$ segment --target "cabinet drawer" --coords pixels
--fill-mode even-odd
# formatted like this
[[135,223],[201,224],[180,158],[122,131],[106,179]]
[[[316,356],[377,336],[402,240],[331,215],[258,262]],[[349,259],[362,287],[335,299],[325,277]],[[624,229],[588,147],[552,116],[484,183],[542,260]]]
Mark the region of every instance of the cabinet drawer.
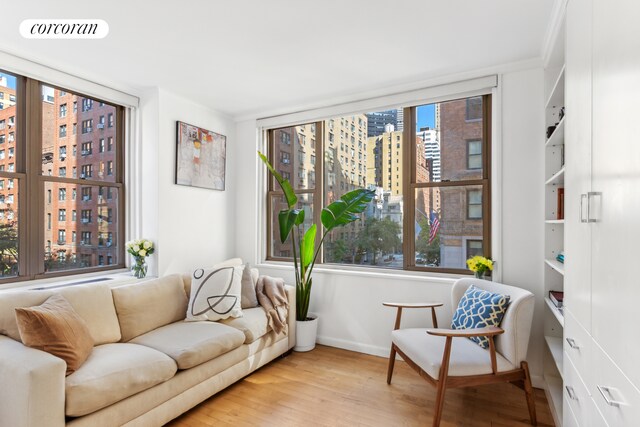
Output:
[[591,353],[592,339],[589,334],[576,319],[569,309],[564,310],[565,323],[564,330],[563,349],[565,353],[573,362],[576,369],[580,374],[586,385],[590,380],[591,364],[590,355]]
[[570,400],[565,393],[563,400],[563,414],[562,427],[583,427],[578,422],[576,418],[571,409],[569,401]]
[[584,426],[589,424],[591,408],[591,399],[587,388],[570,359],[565,356],[564,369],[563,399],[568,403],[577,421],[579,426]]
[[640,393],[599,346],[594,340],[592,347],[594,362],[592,372],[593,380],[589,387],[589,391],[599,410],[610,427],[637,426],[640,419]]

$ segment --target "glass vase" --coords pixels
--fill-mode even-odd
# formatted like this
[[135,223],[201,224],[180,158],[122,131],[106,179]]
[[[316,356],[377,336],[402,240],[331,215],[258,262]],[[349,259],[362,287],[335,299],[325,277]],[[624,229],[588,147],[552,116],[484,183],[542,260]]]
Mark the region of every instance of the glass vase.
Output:
[[485,277],[485,272],[483,271],[476,271],[475,273],[475,277],[478,279],[484,279]]
[[148,267],[146,262],[146,258],[144,257],[134,257],[135,261],[135,262],[132,266],[132,272],[134,276],[138,279],[142,279],[142,278],[146,277]]

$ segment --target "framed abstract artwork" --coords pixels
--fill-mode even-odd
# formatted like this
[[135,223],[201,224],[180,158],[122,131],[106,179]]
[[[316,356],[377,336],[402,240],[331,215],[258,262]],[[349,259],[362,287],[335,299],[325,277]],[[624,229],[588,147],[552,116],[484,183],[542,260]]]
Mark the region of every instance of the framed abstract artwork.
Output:
[[175,184],[225,191],[226,140],[226,136],[192,125],[178,121],[177,128],[176,171]]

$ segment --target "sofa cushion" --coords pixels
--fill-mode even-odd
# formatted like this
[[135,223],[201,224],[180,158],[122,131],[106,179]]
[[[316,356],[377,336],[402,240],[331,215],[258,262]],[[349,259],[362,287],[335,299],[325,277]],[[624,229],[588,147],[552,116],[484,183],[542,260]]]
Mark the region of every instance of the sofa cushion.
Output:
[[259,277],[259,273],[257,269],[251,268],[250,263],[245,263],[242,274],[241,291],[241,305],[242,309],[258,307],[259,304],[256,293],[256,284]]
[[70,375],[80,367],[89,356],[92,351],[94,343],[85,321],[79,316],[65,298],[58,294],[54,294],[41,305],[27,308],[16,308],[15,313],[22,341],[27,346],[47,352],[62,359],[66,362],[66,375]]
[[[438,379],[446,341],[445,337],[435,336],[427,334],[426,329],[418,328],[392,330],[392,340],[400,349],[407,356],[434,379]],[[461,376],[491,374],[492,370],[489,350],[483,349],[474,342],[464,338],[453,338],[452,343],[448,376]],[[515,369],[513,365],[500,354],[496,352],[497,368],[499,372]]]
[[65,412],[67,416],[82,416],[93,412],[168,380],[174,376],[177,370],[176,363],[168,356],[149,347],[126,343],[104,344],[95,348],[85,363],[75,372],[67,377],[65,390],[66,404]]
[[179,369],[187,369],[215,358],[242,345],[245,340],[245,335],[235,328],[217,323],[204,321],[196,322],[189,322],[181,321],[164,326],[137,337],[129,342],[153,348],[165,354],[175,360]]
[[171,275],[144,282],[118,287],[112,289],[114,303],[120,326],[122,337],[121,341],[126,342],[136,337],[159,327],[184,319],[187,306],[187,298],[181,277],[177,275]]
[[242,332],[245,337],[244,343],[248,344],[253,342],[265,335],[270,329],[268,325],[268,319],[265,310],[261,307],[256,307],[243,310],[243,317],[239,318],[228,318],[219,322],[232,327]]
[[121,337],[119,324],[114,305],[110,287],[105,284],[87,284],[85,285],[75,285],[53,290],[32,290],[6,291],[0,293],[0,333],[21,342],[20,336],[15,316],[15,308],[36,306],[41,304],[51,296],[57,293],[63,296],[70,304],[76,312],[86,323],[95,344],[97,345],[118,342]]

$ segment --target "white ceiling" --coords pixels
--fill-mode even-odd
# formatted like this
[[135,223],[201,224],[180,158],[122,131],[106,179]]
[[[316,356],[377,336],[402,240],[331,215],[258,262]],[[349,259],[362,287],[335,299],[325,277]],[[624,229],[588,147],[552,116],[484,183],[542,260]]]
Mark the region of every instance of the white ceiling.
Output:
[[[3,3],[0,30],[0,49],[109,85],[140,91],[153,86],[158,86],[235,117],[319,102],[436,77],[540,57],[555,0],[201,0],[160,1],[140,0],[116,0],[95,2],[84,0],[16,0]],[[111,28],[108,37],[101,40],[27,40],[18,35],[20,21],[30,18],[93,18],[106,20]]]

